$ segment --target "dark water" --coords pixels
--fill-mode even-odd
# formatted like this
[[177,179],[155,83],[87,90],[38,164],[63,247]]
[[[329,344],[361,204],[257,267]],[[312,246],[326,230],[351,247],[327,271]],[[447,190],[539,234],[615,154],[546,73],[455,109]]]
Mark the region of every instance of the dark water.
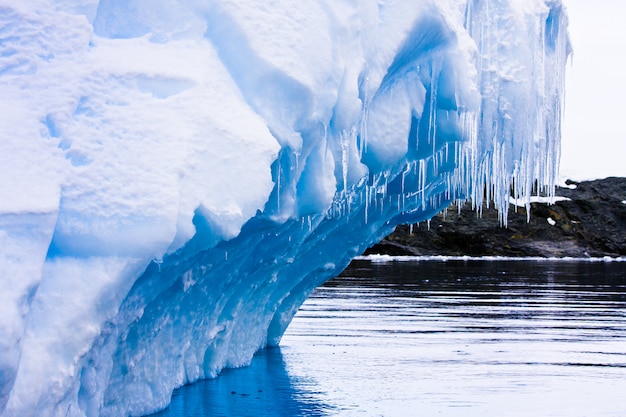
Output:
[[538,261],[446,261],[373,263],[358,260],[343,275],[317,290],[301,309],[285,335],[280,348],[266,350],[258,354],[249,368],[224,371],[218,379],[201,382],[175,392],[170,409],[158,416],[520,416],[626,416],[626,263],[605,263]]

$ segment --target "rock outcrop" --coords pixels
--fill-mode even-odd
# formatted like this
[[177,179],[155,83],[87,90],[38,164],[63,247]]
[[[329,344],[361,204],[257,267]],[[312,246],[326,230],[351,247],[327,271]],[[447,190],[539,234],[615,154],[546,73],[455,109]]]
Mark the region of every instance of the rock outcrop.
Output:
[[492,208],[483,207],[481,217],[467,202],[460,210],[455,206],[450,207],[426,223],[399,226],[394,232],[378,244],[369,249],[365,254],[477,256],[602,257],[626,256],[626,178],[611,177],[606,179],[580,182],[568,181],[570,188],[557,187],[556,196],[568,198],[550,205],[537,202],[531,203],[529,221],[525,207],[510,208],[506,227],[501,226],[497,211]]

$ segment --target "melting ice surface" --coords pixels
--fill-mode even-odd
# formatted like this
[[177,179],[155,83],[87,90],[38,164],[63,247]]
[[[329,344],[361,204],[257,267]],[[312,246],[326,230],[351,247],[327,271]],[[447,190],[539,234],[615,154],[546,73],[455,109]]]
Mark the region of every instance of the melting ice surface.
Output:
[[173,389],[189,382],[216,376],[223,368],[247,365],[260,347],[277,344],[295,312],[315,287],[340,272],[355,255],[402,223],[427,219],[454,200],[493,201],[505,216],[510,197],[528,202],[535,182],[550,193],[558,166],[564,69],[569,51],[566,16],[560,0],[450,0],[273,2],[269,5],[249,0],[217,1],[64,0],[0,1],[0,369],[0,416],[139,416],[166,407]]

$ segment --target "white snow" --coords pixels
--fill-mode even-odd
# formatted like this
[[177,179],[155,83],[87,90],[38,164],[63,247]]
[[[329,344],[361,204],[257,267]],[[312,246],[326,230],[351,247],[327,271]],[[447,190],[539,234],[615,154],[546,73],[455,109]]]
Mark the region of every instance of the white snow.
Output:
[[509,200],[510,204],[519,207],[526,207],[526,205],[532,203],[549,204],[553,204],[557,202],[564,201],[571,201],[571,199],[567,197],[559,196],[530,196],[525,199],[518,199],[511,197]]
[[288,2],[169,0],[147,3],[137,0],[0,0],[0,376],[0,416],[108,416],[148,414],[166,405],[175,386],[218,374],[223,367],[245,365],[259,348],[278,343],[292,316],[313,288],[339,272],[351,259],[398,224],[425,221],[454,200],[493,201],[505,220],[509,201],[528,203],[535,184],[551,200],[558,167],[565,63],[570,52],[566,16],[559,0],[509,0],[496,3],[464,0]]
[[520,261],[555,262],[587,262],[591,263],[610,262],[626,262],[626,257],[611,257],[607,256],[603,257],[513,257],[491,256],[399,256],[373,254],[371,255],[354,257],[354,259],[359,260],[369,261],[373,263],[403,262],[437,261],[439,262],[456,261],[496,261],[501,262],[505,261],[509,262]]

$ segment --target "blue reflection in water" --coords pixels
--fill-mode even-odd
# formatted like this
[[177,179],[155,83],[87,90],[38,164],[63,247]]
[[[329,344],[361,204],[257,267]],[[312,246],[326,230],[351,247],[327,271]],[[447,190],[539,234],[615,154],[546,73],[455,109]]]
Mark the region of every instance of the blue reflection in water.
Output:
[[218,378],[198,382],[175,391],[170,406],[162,412],[154,414],[151,417],[166,417],[251,416],[259,417],[268,416],[284,417],[307,416],[324,416],[332,414],[332,408],[316,400],[317,392],[306,387],[315,387],[315,382],[306,378],[293,378],[288,375],[280,348],[268,348],[256,354],[250,366],[245,368],[224,370]]
[[257,353],[250,367],[224,371],[217,379],[200,382],[176,391],[169,409],[155,416],[164,417],[252,416],[439,416],[462,417],[495,416],[502,417],[535,416],[582,417],[595,416],[626,417],[626,402],[622,401],[626,386],[626,262],[483,261],[470,261],[388,262],[355,261],[342,275],[316,290],[299,311],[278,348]]

